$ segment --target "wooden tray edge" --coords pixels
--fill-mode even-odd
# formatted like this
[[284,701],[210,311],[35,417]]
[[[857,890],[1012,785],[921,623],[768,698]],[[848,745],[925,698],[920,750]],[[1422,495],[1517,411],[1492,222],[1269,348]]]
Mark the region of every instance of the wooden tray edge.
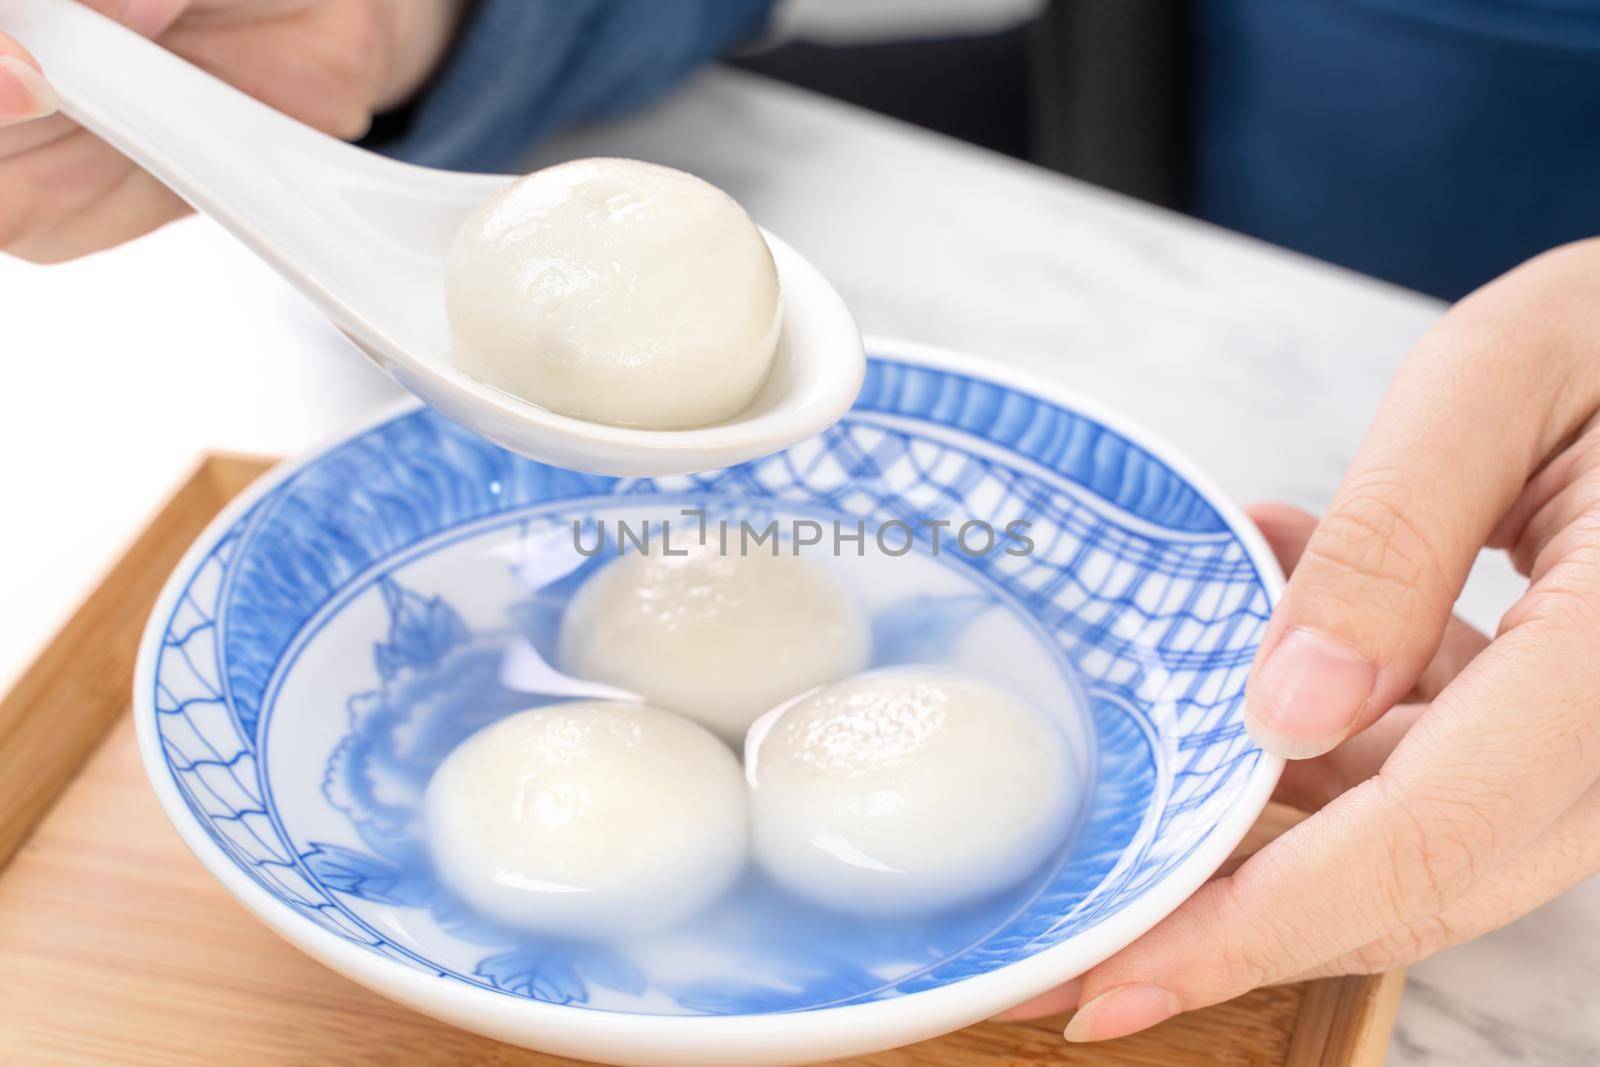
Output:
[[[210,452],[199,459],[179,485],[163,500],[127,549],[0,700],[0,873],[106,736],[109,727],[128,706],[139,637],[162,586],[188,547],[224,506],[276,463],[270,457]],[[1379,1067],[1385,1060],[1405,980],[1403,968],[1383,974],[1348,976],[1309,983],[1289,1042],[1284,1067]]]
[[1283,1067],[1380,1067],[1385,1062],[1406,980],[1405,967],[1374,975],[1353,975],[1308,982]]
[[0,866],[2,870],[102,740],[109,727],[128,702],[140,633],[162,587],[185,551],[224,505],[274,463],[273,459],[242,454],[208,453],[198,460],[175,489],[160,503],[131,543],[0,700]]

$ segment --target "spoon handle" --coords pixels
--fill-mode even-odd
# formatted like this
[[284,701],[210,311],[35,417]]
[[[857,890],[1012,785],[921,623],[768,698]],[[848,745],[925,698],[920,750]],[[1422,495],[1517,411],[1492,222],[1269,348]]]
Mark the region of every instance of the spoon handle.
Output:
[[214,217],[262,252],[253,224],[282,211],[287,185],[320,163],[349,167],[350,157],[368,155],[289,118],[76,0],[0,0],[0,30],[16,38],[36,57],[60,99],[64,113],[118,149],[198,209]]

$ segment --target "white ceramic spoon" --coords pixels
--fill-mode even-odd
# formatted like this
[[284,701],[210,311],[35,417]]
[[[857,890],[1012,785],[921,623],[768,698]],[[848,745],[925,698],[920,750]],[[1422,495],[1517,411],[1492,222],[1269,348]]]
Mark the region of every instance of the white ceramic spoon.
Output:
[[784,242],[767,233],[783,291],[784,327],[773,373],[750,407],[726,423],[688,431],[654,431],[614,427],[555,414],[478,382],[454,369],[443,299],[443,258],[464,215],[508,181],[504,176],[441,171],[399,163],[326,136],[257,101],[74,0],[0,0],[0,30],[16,38],[36,56],[70,117],[108,141],[250,247],[304,293],[350,340],[410,391],[447,416],[509,449],[558,466],[617,475],[670,475],[712,469],[765,455],[825,430],[849,407],[860,387],[865,365],[860,333],[839,295],[816,269]]

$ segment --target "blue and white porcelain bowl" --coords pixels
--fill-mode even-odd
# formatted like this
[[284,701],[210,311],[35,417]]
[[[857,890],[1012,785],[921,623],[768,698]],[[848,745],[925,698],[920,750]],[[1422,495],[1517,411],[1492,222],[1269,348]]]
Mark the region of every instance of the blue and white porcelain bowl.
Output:
[[[1250,524],[1200,473],[1145,431],[1058,389],[973,360],[880,342],[854,409],[822,436],[742,467],[687,477],[621,479],[557,470],[507,453],[411,404],[264,478],[211,525],[170,579],[144,635],[134,702],[146,769],[169,817],[204,865],[258,917],[315,958],[397,1001],[471,1030],[548,1052],[615,1063],[749,1066],[817,1061],[908,1043],[979,1021],[1079,973],[1151,928],[1215,871],[1262,810],[1282,767],[1252,744],[1242,726],[1243,683],[1282,578]],[[1072,733],[1085,795],[1076,832],[1041,875],[978,912],[885,926],[826,919],[789,937],[743,936],[737,915],[711,915],[727,959],[686,969],[662,954],[513,935],[475,917],[435,884],[415,831],[418,795],[439,758],[472,730],[541,699],[507,667],[509,649],[539,650],[578,574],[545,551],[574,521],[702,505],[721,513],[907,522],[1027,522],[1032,553],[945,554],[951,588],[921,581],[915,598],[875,610],[875,635],[904,658],[960,663],[969,620],[989,616],[1077,698]]]

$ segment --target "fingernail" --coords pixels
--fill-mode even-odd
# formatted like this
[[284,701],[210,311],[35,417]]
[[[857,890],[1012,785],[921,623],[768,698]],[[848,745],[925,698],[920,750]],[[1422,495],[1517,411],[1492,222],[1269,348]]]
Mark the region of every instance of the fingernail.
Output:
[[1291,630],[1271,653],[1247,691],[1246,728],[1258,745],[1267,751],[1293,760],[1325,753],[1345,738],[1370,698],[1377,680],[1377,667],[1347,646],[1308,629]]
[[53,89],[37,70],[15,56],[0,56],[0,125],[9,125],[48,116],[59,109],[59,101]]
[[1064,1038],[1072,1042],[1086,1042],[1112,1039],[1149,1028],[1179,1013],[1183,1009],[1177,997],[1166,989],[1151,984],[1131,984],[1114,988],[1098,995],[1079,1008],[1065,1027]]

